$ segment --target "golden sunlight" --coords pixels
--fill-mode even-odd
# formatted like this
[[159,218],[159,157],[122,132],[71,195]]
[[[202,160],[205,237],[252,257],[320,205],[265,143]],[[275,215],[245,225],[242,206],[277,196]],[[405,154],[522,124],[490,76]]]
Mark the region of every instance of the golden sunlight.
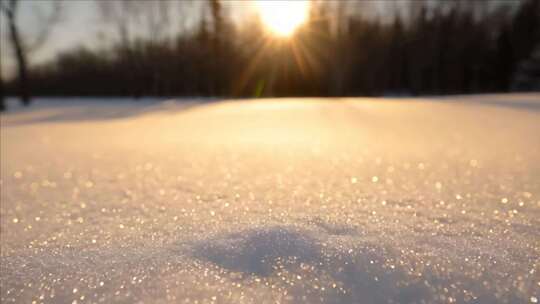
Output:
[[291,36],[299,26],[307,20],[309,12],[309,1],[305,0],[255,0],[257,10],[264,24],[274,33],[280,36]]

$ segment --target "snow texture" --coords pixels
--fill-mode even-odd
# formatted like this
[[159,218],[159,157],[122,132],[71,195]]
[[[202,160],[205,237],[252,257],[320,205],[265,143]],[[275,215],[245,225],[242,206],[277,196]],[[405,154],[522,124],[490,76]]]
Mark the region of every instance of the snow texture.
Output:
[[540,291],[540,94],[514,94],[415,99],[297,99],[225,101],[196,100],[138,101],[103,99],[40,99],[28,109],[16,107],[10,100],[11,110],[1,116],[1,235],[0,303],[446,303],[539,303]]

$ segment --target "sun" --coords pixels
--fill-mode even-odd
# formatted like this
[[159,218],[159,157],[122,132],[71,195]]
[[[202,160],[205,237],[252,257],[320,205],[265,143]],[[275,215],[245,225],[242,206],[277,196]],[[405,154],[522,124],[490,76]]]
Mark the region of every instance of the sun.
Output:
[[307,20],[309,11],[309,0],[255,0],[256,8],[264,24],[275,34],[281,36],[289,36],[293,34],[297,28]]

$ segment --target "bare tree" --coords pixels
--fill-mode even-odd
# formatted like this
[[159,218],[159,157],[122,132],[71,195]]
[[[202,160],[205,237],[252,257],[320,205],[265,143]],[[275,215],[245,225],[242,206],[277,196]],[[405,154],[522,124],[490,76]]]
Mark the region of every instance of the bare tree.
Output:
[[27,57],[17,24],[18,6],[19,2],[16,0],[5,0],[0,2],[0,9],[6,18],[8,24],[11,43],[17,62],[19,82],[19,91],[22,102],[25,105],[29,105],[30,101],[30,94],[28,86],[28,78]]
[[96,4],[101,17],[104,23],[112,25],[116,31],[118,42],[123,48],[129,49],[131,45],[131,35],[132,20],[136,14],[137,1],[103,1],[97,0]]
[[98,13],[103,23],[111,27],[113,35],[112,39],[112,43],[123,48],[129,49],[134,47],[135,41],[142,39],[154,42],[167,39],[174,35],[172,24],[180,19],[184,18],[184,8],[190,5],[192,1],[183,1],[173,2],[169,0],[111,0],[107,1],[99,0],[95,1]]
[[[0,112],[5,111],[6,109],[6,107],[4,97],[5,93],[4,90],[4,86],[2,72],[2,59],[0,55]],[[0,44],[0,51],[2,51],[2,47]],[[1,37],[0,40],[1,42]]]
[[348,63],[346,59],[347,57],[345,53],[348,49],[345,44],[347,40],[343,37],[347,34],[347,24],[345,23],[348,19],[346,15],[349,4],[347,1],[341,1],[336,3],[337,5],[335,9],[334,17],[336,21],[336,29],[334,37],[336,47],[334,49],[334,56],[336,63],[333,69],[333,83],[332,94],[337,95],[342,95],[343,93],[344,81]]
[[60,3],[56,1],[53,8],[52,12],[48,18],[41,18],[41,29],[33,43],[27,44],[25,43],[18,24],[19,0],[0,0],[0,11],[5,17],[8,25],[10,41],[14,52],[17,65],[19,92],[22,104],[26,106],[30,104],[31,100],[28,66],[28,56],[29,52],[37,49],[43,45],[49,35],[53,25],[60,19]]
[[0,112],[5,111],[6,109],[4,98],[4,88],[2,76],[1,69],[1,58],[0,61]]

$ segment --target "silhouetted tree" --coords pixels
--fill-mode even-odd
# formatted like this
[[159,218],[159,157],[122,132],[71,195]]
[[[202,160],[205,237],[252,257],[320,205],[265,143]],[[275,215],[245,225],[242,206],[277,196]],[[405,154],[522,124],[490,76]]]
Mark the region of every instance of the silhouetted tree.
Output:
[[37,35],[31,43],[25,40],[22,35],[21,30],[18,24],[19,0],[0,0],[0,11],[4,16],[8,25],[10,41],[16,61],[17,65],[19,92],[22,104],[26,106],[30,104],[31,100],[31,86],[28,59],[30,53],[38,49],[45,43],[51,32],[54,25],[60,20],[61,10],[60,2],[56,1],[51,2],[53,5],[51,12],[48,17],[40,16],[36,16],[40,24],[40,30]]
[[17,64],[20,97],[23,105],[30,105],[30,95],[28,79],[28,71],[26,49],[25,51],[24,46],[17,23],[18,8],[19,2],[18,0],[2,0],[0,3],[0,9],[5,17],[8,24],[10,40],[16,58]]
[[4,87],[3,78],[1,72],[1,58],[0,60],[0,112],[5,111],[6,109],[6,107],[4,97],[5,93],[4,92]]
[[497,84],[500,89],[504,91],[508,90],[510,85],[513,68],[513,54],[509,31],[507,27],[503,27],[499,34],[497,38],[497,56],[498,62],[496,74],[498,79],[497,80]]
[[513,51],[515,63],[526,58],[531,54],[533,50],[540,42],[540,0],[525,0],[519,8],[513,19],[512,26]]

